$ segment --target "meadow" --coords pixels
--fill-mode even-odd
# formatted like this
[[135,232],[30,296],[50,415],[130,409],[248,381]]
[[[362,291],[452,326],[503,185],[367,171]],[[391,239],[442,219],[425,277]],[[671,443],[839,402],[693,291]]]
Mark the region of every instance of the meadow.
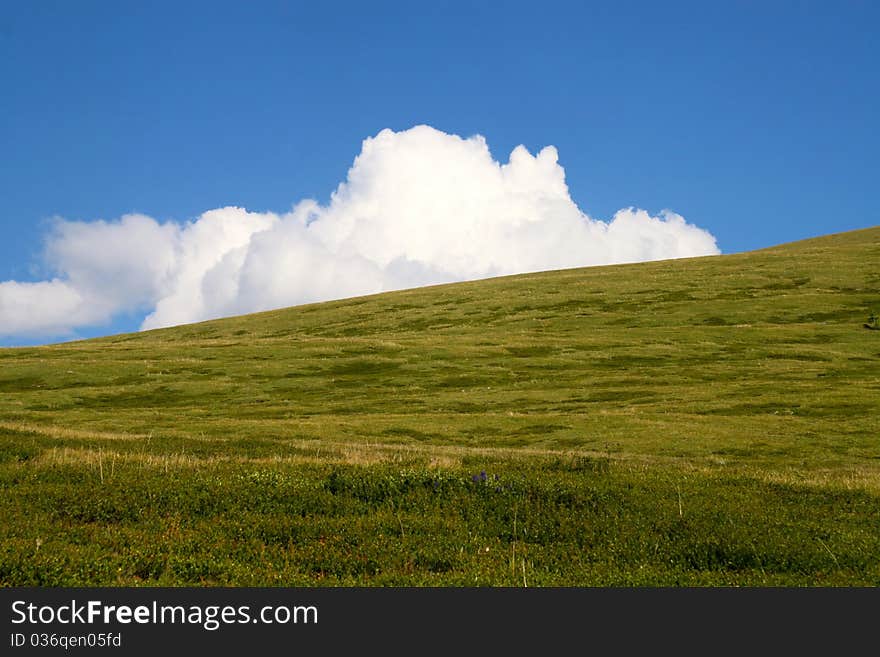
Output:
[[40,347],[0,349],[0,585],[463,586],[880,586],[880,330],[871,330],[880,307],[880,227],[739,254],[538,273],[388,293],[158,330]]

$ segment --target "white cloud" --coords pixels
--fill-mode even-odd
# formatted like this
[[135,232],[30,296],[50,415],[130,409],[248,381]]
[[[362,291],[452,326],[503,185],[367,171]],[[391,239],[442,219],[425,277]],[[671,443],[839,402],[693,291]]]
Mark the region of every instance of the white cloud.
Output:
[[197,220],[181,229],[175,241],[175,264],[167,272],[157,290],[154,309],[144,320],[143,329],[180,324],[223,315],[221,309],[237,297],[238,277],[241,263],[254,237],[262,231],[270,230],[280,223],[280,218],[271,214],[251,213],[239,208],[228,207],[204,212]]
[[431,284],[550,269],[717,254],[715,238],[671,211],[655,216],[634,208],[619,210],[609,223],[589,218],[571,200],[555,147],[547,146],[533,157],[522,145],[513,150],[506,165],[495,161],[481,135],[464,139],[423,125],[401,132],[386,130],[364,141],[361,153],[325,207],[312,200],[301,201],[288,214],[254,213],[233,206],[209,211],[187,224],[163,223],[142,215],[128,215],[115,222],[58,222],[47,240],[46,257],[58,277],[39,283],[0,282],[0,335],[63,334],[108,320],[120,312],[145,312],[144,329],[298,304]]
[[88,305],[74,287],[65,281],[53,280],[33,283],[10,281],[0,282],[0,335],[21,335],[34,334],[38,336],[67,335],[74,326],[90,324],[101,320],[100,313],[90,313]]
[[96,316],[109,316],[117,312],[141,310],[152,305],[164,281],[180,262],[178,250],[181,228],[173,223],[160,224],[153,219],[143,215],[127,215],[115,222],[77,222],[57,221],[47,241],[46,258],[54,270],[81,295],[85,302],[100,309],[93,311]]

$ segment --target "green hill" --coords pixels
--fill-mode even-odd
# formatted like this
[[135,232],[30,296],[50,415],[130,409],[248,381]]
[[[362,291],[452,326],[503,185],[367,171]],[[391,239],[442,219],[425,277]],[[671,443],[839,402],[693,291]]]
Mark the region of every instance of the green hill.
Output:
[[880,333],[865,326],[880,309],[880,228],[870,228],[742,254],[548,272],[404,291],[305,306],[148,332],[40,347],[0,349],[0,584],[430,584],[435,585],[880,584]]

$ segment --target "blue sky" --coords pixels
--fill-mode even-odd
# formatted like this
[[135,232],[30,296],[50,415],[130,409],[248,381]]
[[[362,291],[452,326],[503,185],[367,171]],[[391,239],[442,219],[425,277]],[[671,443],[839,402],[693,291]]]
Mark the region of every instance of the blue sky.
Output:
[[[0,199],[0,281],[36,282],[58,275],[42,253],[55,216],[71,221],[115,220],[128,213],[143,213],[161,222],[188,222],[214,207],[237,206],[256,212],[287,213],[294,203],[310,197],[326,205],[367,139],[387,128],[400,133],[422,123],[454,136],[482,135],[495,160],[504,163],[519,143],[533,153],[555,145],[572,201],[588,216],[607,221],[621,208],[642,208],[653,215],[668,208],[712,235],[726,254],[879,223],[873,201],[878,181],[880,90],[877,3],[865,2],[532,2],[334,3],[294,2],[128,2],[0,2]],[[150,307],[114,311],[112,318],[77,327],[72,335],[87,336],[137,329]],[[26,331],[0,338],[0,345],[49,341]]]

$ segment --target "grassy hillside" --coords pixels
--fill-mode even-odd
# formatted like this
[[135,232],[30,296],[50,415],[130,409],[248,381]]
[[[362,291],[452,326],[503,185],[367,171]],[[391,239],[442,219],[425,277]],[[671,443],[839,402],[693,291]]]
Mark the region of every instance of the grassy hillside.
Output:
[[743,254],[542,273],[384,294],[154,331],[44,347],[0,350],[0,580],[1,584],[426,584],[438,585],[775,584],[880,584],[880,332],[863,327],[871,313],[880,313],[880,227]]

